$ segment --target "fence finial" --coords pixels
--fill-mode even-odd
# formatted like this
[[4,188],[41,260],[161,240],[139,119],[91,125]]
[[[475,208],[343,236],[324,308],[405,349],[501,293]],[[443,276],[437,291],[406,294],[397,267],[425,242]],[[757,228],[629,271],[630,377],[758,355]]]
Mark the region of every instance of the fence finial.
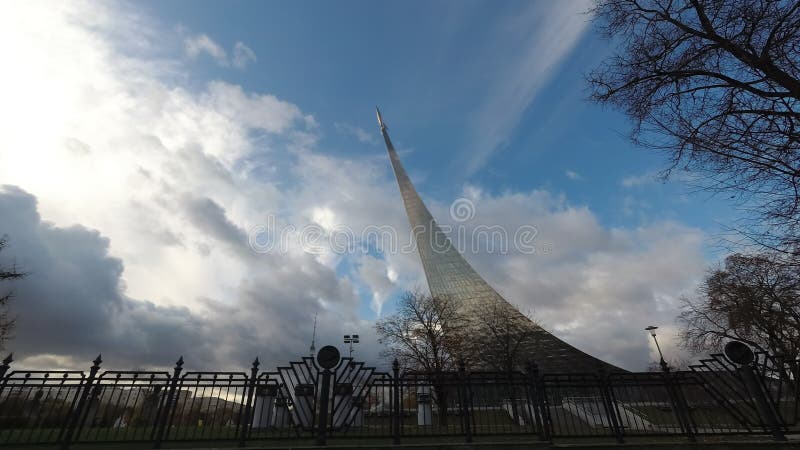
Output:
[[99,367],[102,362],[101,354],[98,354],[94,361],[92,361],[95,366]]
[[174,368],[179,369],[183,367],[184,361],[182,356],[181,355],[176,363],[176,367]]
[[3,363],[3,365],[10,365],[11,362],[13,362],[13,353],[9,353],[7,357],[2,361]]

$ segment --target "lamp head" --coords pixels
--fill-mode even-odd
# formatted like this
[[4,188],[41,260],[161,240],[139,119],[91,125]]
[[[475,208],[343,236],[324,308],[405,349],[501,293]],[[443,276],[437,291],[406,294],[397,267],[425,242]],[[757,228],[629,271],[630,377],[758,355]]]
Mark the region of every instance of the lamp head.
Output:
[[645,330],[650,332],[651,336],[655,337],[656,336],[656,332],[655,330],[659,327],[655,326],[651,326],[653,325],[646,327]]

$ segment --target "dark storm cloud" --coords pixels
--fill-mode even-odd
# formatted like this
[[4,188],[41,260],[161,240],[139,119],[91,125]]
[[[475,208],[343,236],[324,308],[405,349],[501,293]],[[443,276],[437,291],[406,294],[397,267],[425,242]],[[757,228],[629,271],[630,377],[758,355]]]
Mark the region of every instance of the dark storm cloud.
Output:
[[13,340],[8,345],[18,360],[39,354],[50,354],[88,361],[101,352],[106,354],[106,360],[115,360],[121,364],[146,365],[168,364],[177,357],[181,349],[204,347],[201,337],[206,324],[186,309],[157,306],[150,302],[131,299],[125,296],[120,277],[123,271],[123,262],[108,255],[109,241],[97,232],[80,226],[60,228],[41,220],[37,210],[36,198],[14,186],[3,186],[0,190],[0,232],[8,237],[9,245],[1,258],[12,258],[29,276],[9,286],[15,293],[12,309],[18,320]]
[[247,242],[247,234],[228,219],[225,209],[213,200],[207,197],[198,198],[190,197],[185,200],[184,206],[187,214],[193,225],[206,234],[229,245],[229,246],[237,251],[242,251]]
[[[8,346],[20,363],[54,367],[56,360],[80,369],[101,352],[108,368],[168,367],[182,354],[190,368],[244,368],[258,355],[266,368],[285,363],[307,353],[311,338],[314,313],[319,313],[318,346],[339,342],[342,326],[359,322],[354,312],[358,300],[349,281],[337,278],[336,274],[309,255],[267,255],[250,261],[257,267],[256,274],[245,278],[235,290],[235,301],[222,301],[209,298],[193,299],[194,310],[182,307],[169,307],[125,296],[122,280],[123,262],[109,255],[109,240],[93,230],[80,226],[61,228],[40,220],[35,197],[14,186],[2,186],[0,190],[0,234],[8,235],[9,245],[0,256],[3,263],[13,261],[30,275],[10,286],[15,293],[12,309],[19,319],[15,336]],[[242,246],[242,232],[227,217],[224,209],[210,199],[198,199],[188,204],[196,224],[208,234],[232,246]],[[369,349],[368,354],[376,357],[378,349]],[[170,274],[164,273],[164,283],[169,283]]]

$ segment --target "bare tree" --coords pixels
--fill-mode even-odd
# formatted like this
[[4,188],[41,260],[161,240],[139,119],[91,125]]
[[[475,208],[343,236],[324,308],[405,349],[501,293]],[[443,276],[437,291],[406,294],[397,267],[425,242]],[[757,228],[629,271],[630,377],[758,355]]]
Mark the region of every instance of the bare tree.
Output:
[[473,334],[470,340],[477,341],[475,345],[480,345],[481,351],[474,356],[476,362],[486,368],[507,373],[511,373],[524,367],[526,357],[530,357],[530,352],[536,345],[537,338],[542,330],[532,319],[531,314],[526,315],[510,304],[498,301],[494,301],[483,305],[479,311],[473,315]]
[[503,301],[492,301],[485,304],[471,316],[473,322],[469,339],[472,343],[471,347],[481,349],[474,355],[475,363],[479,366],[505,374],[508,381],[505,394],[511,407],[511,417],[514,423],[519,423],[519,409],[517,399],[521,394],[517,391],[518,383],[513,382],[515,373],[520,370],[532,355],[532,351],[536,349],[538,338],[543,331],[534,321],[531,314],[526,315],[522,313],[515,307]]
[[634,121],[632,138],[636,143],[667,151],[672,162],[662,174],[666,177],[676,167],[694,173],[692,179],[700,186],[736,199],[756,213],[738,229],[762,248],[777,249],[796,259],[800,245],[800,112],[800,1],[786,0],[598,0],[594,11],[599,18],[606,36],[620,42],[618,52],[589,75],[593,100],[620,108]]
[[449,298],[433,297],[416,292],[407,292],[399,300],[396,313],[379,320],[375,326],[381,344],[387,345],[382,355],[391,359],[396,358],[403,367],[426,374],[430,378],[439,414],[439,422],[443,427],[447,422],[448,383],[445,378],[447,372],[456,371],[458,360],[466,356],[467,348],[465,339],[468,323],[459,311],[458,303]]
[[[8,305],[13,295],[11,291],[4,294],[0,294],[0,349],[3,349],[5,343],[10,337],[11,332],[15,325],[15,319],[9,314]],[[0,282],[19,279],[25,276],[25,273],[18,271],[15,265],[8,266],[0,265]],[[4,237],[0,239],[0,253],[7,246],[7,239]]]
[[[740,340],[761,351],[780,356],[789,361],[796,361],[800,355],[800,269],[780,263],[774,255],[745,255],[735,254],[726,258],[724,267],[710,272],[698,290],[698,298],[685,300],[678,321],[684,328],[681,336],[684,345],[693,352],[719,351],[727,340]],[[792,370],[795,378],[799,375],[795,366]]]

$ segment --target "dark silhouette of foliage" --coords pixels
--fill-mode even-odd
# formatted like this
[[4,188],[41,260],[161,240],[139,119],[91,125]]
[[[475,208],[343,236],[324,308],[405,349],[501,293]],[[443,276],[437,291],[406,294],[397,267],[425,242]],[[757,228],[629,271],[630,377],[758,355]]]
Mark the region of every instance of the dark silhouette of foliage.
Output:
[[747,343],[758,350],[779,356],[788,362],[796,361],[800,355],[800,267],[782,264],[774,254],[748,255],[735,254],[726,258],[724,267],[711,271],[699,289],[697,299],[685,299],[678,321],[683,326],[682,341],[687,348],[695,352],[720,351],[727,340],[737,340]]
[[[9,313],[8,305],[14,293],[10,291],[0,295],[0,349],[4,348],[4,344],[10,337],[11,332],[15,325],[15,318]],[[23,278],[26,274],[18,270],[16,266],[12,264],[11,266],[0,265],[0,282],[8,281]],[[0,239],[0,254],[7,245],[7,239],[4,237]]]

